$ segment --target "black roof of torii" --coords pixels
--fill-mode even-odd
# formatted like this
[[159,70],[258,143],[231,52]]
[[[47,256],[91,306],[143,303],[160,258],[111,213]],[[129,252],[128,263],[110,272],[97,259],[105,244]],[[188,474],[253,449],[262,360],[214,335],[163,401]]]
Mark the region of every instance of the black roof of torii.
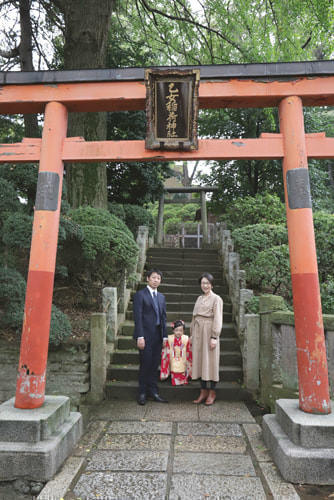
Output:
[[[243,79],[267,80],[276,79],[286,79],[299,77],[334,76],[334,60],[327,61],[313,61],[270,63],[232,64],[195,66],[177,66],[151,67],[146,69],[168,69],[183,70],[200,69],[201,81],[210,80],[221,80],[234,78]],[[0,85],[10,85],[51,83],[75,83],[92,82],[115,81],[144,81],[145,77],[145,68],[135,68],[101,69],[55,70],[26,72],[16,71],[0,72]]]

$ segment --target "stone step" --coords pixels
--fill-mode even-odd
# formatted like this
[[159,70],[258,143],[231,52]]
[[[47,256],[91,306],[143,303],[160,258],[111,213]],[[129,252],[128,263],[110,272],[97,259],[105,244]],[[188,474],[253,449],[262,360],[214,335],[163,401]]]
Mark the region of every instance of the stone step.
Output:
[[[177,301],[171,301],[166,298],[166,302],[167,312],[170,311],[177,311],[188,312],[192,313],[192,312],[194,308],[194,302],[185,302],[181,300]],[[223,306],[223,310],[224,314],[227,313],[231,314],[232,312],[232,305],[233,304],[224,302]],[[132,305],[130,302],[128,310],[132,312]]]
[[[221,351],[227,352],[232,351],[232,352],[237,351],[239,347],[239,343],[236,337],[230,336],[232,337],[220,337],[220,345]],[[134,339],[130,336],[122,336],[118,337],[117,342],[117,350],[130,350],[135,349],[136,344]],[[170,329],[168,329],[168,333],[172,333]],[[133,333],[133,326],[130,332]]]
[[[114,381],[112,380],[121,381],[131,381],[129,380],[137,381],[138,377],[139,365],[135,364],[119,365],[114,364],[108,366],[107,371],[107,380]],[[242,378],[242,367],[238,366],[220,366],[219,371],[219,380],[223,382],[239,382]]]
[[[163,285],[159,285],[159,290],[165,297],[166,303],[173,302],[180,302],[191,303],[194,305],[196,300],[201,293],[201,291],[198,286],[197,289],[194,288],[194,293],[189,292],[185,293],[182,292],[182,287],[178,288],[170,286],[169,288],[166,287],[162,288]],[[230,298],[225,287],[220,290],[218,286],[215,290],[220,296],[223,300],[224,304],[230,303]],[[131,293],[131,301],[132,303],[135,292]],[[163,292],[160,290],[168,290]],[[129,307],[132,308],[132,305]]]
[[[169,293],[164,293],[165,298],[166,300],[166,304],[172,303],[175,302],[187,304],[187,303],[191,303],[193,307],[194,307],[196,300],[200,294],[198,291],[196,294],[191,294]],[[223,294],[219,294],[222,299],[223,299],[224,305],[224,306],[230,304],[230,298],[227,294]],[[130,308],[132,308],[132,304],[130,304]]]
[[[188,300],[188,296],[181,296],[169,294],[165,294],[167,312],[170,311],[174,311],[181,310],[185,312],[192,312],[194,308],[195,300]],[[223,310],[224,314],[227,313],[232,313],[232,304],[225,301],[223,301]],[[133,307],[132,300],[128,306],[128,312],[132,311]]]
[[[114,365],[135,365],[139,364],[139,355],[138,351],[135,347],[134,349],[126,350],[122,349],[113,351],[110,356],[110,364]],[[242,359],[240,351],[220,351],[220,364],[223,366],[241,366]],[[132,347],[135,345],[134,339]]]
[[184,271],[189,273],[193,272],[193,274],[197,273],[201,273],[210,272],[210,274],[217,274],[221,273],[222,269],[220,262],[212,261],[209,257],[207,260],[195,261],[195,260],[187,262],[180,260],[172,259],[168,262],[159,262],[158,260],[152,259],[146,261],[145,269],[148,270],[152,268],[157,268],[164,273],[167,271],[171,271],[174,269],[178,271]]
[[[221,342],[230,339],[235,339],[236,343],[238,340],[236,334],[235,326],[231,323],[224,323],[223,325],[222,332],[220,338]],[[121,327],[119,332],[118,341],[120,341],[125,338],[132,338],[134,330],[134,321],[125,321]],[[185,322],[186,330],[186,335],[189,332],[190,322]],[[169,324],[167,326],[167,333],[171,335],[172,331]]]
[[[199,391],[199,381],[194,381],[190,380],[188,384],[183,386],[172,386],[169,378],[164,381],[159,381],[160,394],[169,401],[192,401],[197,398]],[[105,386],[105,395],[107,399],[130,400],[136,401],[138,393],[138,386],[137,381],[108,381]],[[252,397],[248,392],[244,390],[238,382],[218,382],[216,390],[217,400],[226,401],[252,401]]]
[[[199,279],[202,273],[205,272],[203,269],[197,271],[192,267],[189,271],[181,270],[177,270],[174,266],[170,271],[161,270],[163,275],[161,282],[161,284],[182,285],[191,285],[196,286],[200,289]],[[227,286],[225,278],[222,274],[221,268],[217,273],[212,272],[211,274],[214,276],[214,285]],[[145,279],[142,284],[145,285],[147,284]]]
[[148,249],[147,254],[147,259],[151,256],[157,256],[157,255],[166,257],[166,258],[179,255],[184,257],[193,256],[201,256],[206,255],[213,256],[218,258],[218,251],[215,249],[185,249],[154,247]]
[[[192,311],[185,311],[180,307],[174,310],[171,310],[171,309],[167,307],[167,322],[172,322],[176,320],[181,315],[184,322],[189,323],[192,321]],[[224,312],[224,321],[228,322],[228,323],[232,321],[232,313],[230,312]],[[129,309],[126,313],[126,320],[133,320],[133,311]]]
[[[165,284],[163,280],[158,289],[162,294],[171,293],[176,293],[189,295],[193,295],[197,297],[202,293],[199,285],[194,286],[190,285],[174,284]],[[224,286],[218,285],[213,288],[216,294],[223,295],[227,295],[228,291],[227,286],[223,285]],[[139,288],[143,288],[147,284],[143,282]]]

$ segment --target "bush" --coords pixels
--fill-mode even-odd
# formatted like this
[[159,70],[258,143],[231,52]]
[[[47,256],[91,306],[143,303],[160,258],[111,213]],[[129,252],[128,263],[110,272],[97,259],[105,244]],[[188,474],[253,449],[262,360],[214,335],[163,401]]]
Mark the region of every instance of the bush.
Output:
[[150,212],[141,206],[128,204],[120,205],[122,204],[111,203],[109,206],[109,210],[111,214],[115,215],[121,219],[127,226],[131,231],[136,239],[138,232],[138,226],[147,226],[149,231],[149,235],[150,237],[154,236],[156,228],[156,223],[154,218]]
[[249,225],[236,229],[232,232],[232,236],[235,246],[235,250],[239,253],[242,264],[249,262],[256,259],[258,253],[273,246],[286,245],[288,242],[287,228],[283,225],[277,225],[263,224],[259,224]]
[[325,314],[334,314],[334,277],[332,276],[328,276],[326,280],[326,282],[320,284],[321,297],[322,307],[322,312]]
[[14,269],[7,269],[2,267],[0,270],[0,323],[4,326],[16,330],[22,328],[24,310],[26,286],[26,281],[19,272]]
[[[13,269],[0,268],[0,324],[4,327],[14,330],[17,332],[22,329],[25,302],[26,288],[26,281],[19,272]],[[66,315],[59,310],[56,306],[52,305],[52,309],[50,331],[50,342],[56,344],[65,339],[71,334],[71,325]]]
[[116,203],[109,203],[108,205],[108,209],[110,213],[118,217],[124,222],[126,222],[126,217],[124,207],[123,205]]
[[249,314],[258,314],[259,312],[259,301],[260,297],[259,296],[255,296],[245,304],[246,313]]
[[7,217],[4,223],[2,231],[2,240],[11,250],[16,249],[21,249],[30,250],[31,245],[32,233],[32,227],[33,219],[31,216],[20,213],[13,213]]
[[12,184],[3,178],[0,178],[0,208],[1,220],[4,216],[4,214],[21,210],[21,203],[20,203],[15,189]]
[[286,214],[285,205],[280,200],[278,196],[265,193],[263,196],[258,194],[254,197],[248,196],[244,198],[239,198],[232,203],[224,215],[219,218],[219,220],[226,221],[229,228],[233,229],[247,225],[262,223],[273,224],[277,225],[286,224]]
[[286,301],[291,301],[291,281],[290,272],[289,249],[288,245],[282,245],[278,246],[272,247],[258,253],[254,260],[245,266],[246,276],[251,288],[255,288],[259,291],[267,293],[278,294],[282,296]]
[[90,207],[80,207],[82,208],[70,210],[68,216],[75,222],[82,225],[83,229],[83,238],[80,244],[81,251],[69,252],[66,253],[68,266],[70,274],[78,279],[83,274],[88,287],[92,281],[98,280],[102,284],[112,284],[117,285],[122,278],[123,274],[127,274],[132,271],[137,261],[138,249],[131,232],[127,226],[117,217],[111,214],[107,210],[97,209]]
[[152,237],[154,236],[156,229],[156,222],[151,213],[143,207],[135,205],[130,205],[128,204],[123,206],[125,214],[125,220],[126,224],[132,232],[136,239],[138,232],[138,226],[147,226],[149,230],[149,236]]
[[50,330],[50,335],[49,342],[53,344],[58,345],[62,341],[66,340],[71,334],[71,325],[69,320],[67,316],[54,305],[52,305],[51,319]]
[[319,276],[320,282],[325,282],[328,276],[332,275],[334,267],[334,215],[332,214],[318,212],[314,214],[313,218],[314,222],[315,236],[316,245]]

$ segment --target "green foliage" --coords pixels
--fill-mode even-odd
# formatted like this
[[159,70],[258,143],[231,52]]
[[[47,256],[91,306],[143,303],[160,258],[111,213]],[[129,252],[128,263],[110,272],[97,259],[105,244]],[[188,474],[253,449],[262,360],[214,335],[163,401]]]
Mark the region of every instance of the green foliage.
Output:
[[[164,212],[163,216],[164,224],[164,232],[167,234],[173,234],[180,233],[181,229],[181,225],[184,223],[194,223],[195,217],[196,212],[200,205],[193,203],[182,203],[182,199],[179,203],[172,203],[164,205]],[[149,209],[155,219],[157,219],[158,215],[158,204],[154,204],[156,205],[151,205]],[[187,233],[190,233],[191,231],[190,227],[187,228]],[[196,225],[196,232],[197,230],[197,223]]]
[[212,64],[289,61],[297,60],[331,59],[334,45],[333,34],[333,4],[327,0],[315,2],[304,1],[276,2],[242,0],[231,2],[223,2],[219,0],[207,0],[205,4],[185,2],[165,2],[157,4],[151,0],[146,2],[144,8],[142,2],[126,3],[118,2],[112,22],[110,45],[114,50],[110,57],[114,67],[122,63],[127,66],[143,65]]
[[322,306],[322,312],[325,314],[329,314],[333,315],[334,313],[334,276],[332,275],[328,275],[325,282],[322,282],[320,285],[321,298]]
[[[182,199],[179,203],[172,203],[164,205],[164,212],[163,216],[164,224],[175,223],[190,222],[194,222],[196,212],[200,205],[195,203],[182,203]],[[150,210],[154,218],[158,218],[158,204],[150,206]]]
[[0,324],[7,327],[17,330],[22,327],[25,300],[26,282],[20,273],[14,269],[8,269],[0,266]]
[[334,215],[321,212],[316,212],[313,217],[315,234],[319,277],[320,282],[326,281],[328,276],[333,275],[334,263]]
[[17,195],[22,199],[26,201],[26,205],[21,207],[24,211],[30,214],[33,212],[33,208],[35,203],[38,174],[38,165],[30,164],[20,164],[15,166],[9,165],[4,165],[0,167],[1,174],[2,178],[8,181],[13,187]]
[[5,179],[0,177],[0,224],[2,225],[4,219],[8,214],[12,212],[21,210],[21,205],[18,198],[17,194],[12,184]]
[[67,253],[67,263],[69,270],[69,274],[78,278],[84,272],[84,280],[88,280],[88,283],[98,280],[102,284],[118,284],[123,274],[127,274],[132,271],[137,259],[138,249],[131,232],[123,221],[106,210],[89,207],[79,207],[81,208],[69,210],[68,216],[75,222],[83,226],[83,238],[80,244],[82,251],[78,252]]
[[286,216],[285,207],[278,197],[278,196],[266,193],[262,195],[259,194],[254,197],[248,196],[245,198],[238,198],[234,203],[229,206],[224,215],[219,218],[221,220],[227,221],[228,227],[232,229],[246,225],[259,223],[278,224],[284,224],[286,221]]
[[252,299],[245,304],[247,314],[258,314],[259,312],[259,303],[260,297],[258,296],[253,296]]
[[278,294],[287,300],[291,299],[291,283],[290,272],[289,249],[288,245],[281,245],[266,249],[258,253],[255,259],[248,263],[245,267],[246,274],[250,287],[267,293]]
[[[25,300],[26,286],[26,282],[20,273],[14,269],[9,269],[0,267],[0,324],[8,328],[18,331],[22,328]],[[71,326],[67,316],[53,305],[52,308],[50,332],[50,342],[58,345],[61,340],[65,340],[71,333]]]
[[109,212],[119,218],[124,222],[126,221],[126,217],[124,207],[122,204],[114,203],[108,203],[108,208]]
[[137,205],[124,205],[125,216],[126,218],[125,222],[132,232],[135,238],[137,237],[138,229],[139,226],[147,226],[149,229],[149,236],[154,236],[156,227],[156,223],[155,220],[149,211],[142,207]]
[[50,335],[49,342],[53,344],[58,345],[61,341],[65,341],[71,334],[71,325],[69,320],[67,316],[54,305],[52,305],[51,319],[50,330]]
[[2,265],[14,268],[23,275],[27,274],[28,265],[32,234],[32,217],[19,212],[14,212],[5,219],[1,232],[2,254]]
[[151,213],[151,212],[141,206],[135,205],[124,204],[124,205],[113,203],[109,204],[109,211],[113,214],[120,218],[127,226],[133,234],[134,238],[136,238],[138,233],[138,226],[147,226],[149,229],[149,236],[154,236],[156,227],[156,223],[154,218]]
[[33,219],[31,216],[20,213],[15,213],[15,212],[8,216],[4,223],[2,231],[2,239],[5,244],[13,251],[16,249],[22,250],[21,249],[29,250],[31,245],[32,231],[32,225]]
[[258,252],[269,249],[274,246],[284,245],[288,244],[287,227],[282,225],[263,224],[256,224],[244,226],[233,230],[231,235],[235,246],[235,250],[239,253],[242,262],[245,263],[250,262],[256,258]]

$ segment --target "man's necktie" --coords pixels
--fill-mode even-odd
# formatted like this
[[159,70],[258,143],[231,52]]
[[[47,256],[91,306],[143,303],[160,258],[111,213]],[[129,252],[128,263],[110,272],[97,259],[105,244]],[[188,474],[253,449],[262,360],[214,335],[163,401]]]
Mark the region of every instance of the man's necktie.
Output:
[[157,318],[156,324],[159,325],[160,323],[160,319],[158,303],[157,293],[155,290],[153,293],[153,299],[154,307],[156,312]]

